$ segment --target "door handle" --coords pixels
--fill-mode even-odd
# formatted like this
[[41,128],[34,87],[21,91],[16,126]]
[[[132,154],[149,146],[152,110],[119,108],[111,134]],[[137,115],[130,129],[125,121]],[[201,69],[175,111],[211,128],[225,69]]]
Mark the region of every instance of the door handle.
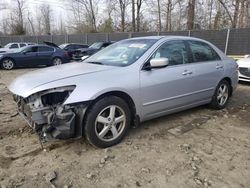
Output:
[[194,72],[186,70],[181,74],[185,76],[186,75],[190,75]]
[[217,64],[216,69],[222,69],[224,67],[222,65],[218,65]]

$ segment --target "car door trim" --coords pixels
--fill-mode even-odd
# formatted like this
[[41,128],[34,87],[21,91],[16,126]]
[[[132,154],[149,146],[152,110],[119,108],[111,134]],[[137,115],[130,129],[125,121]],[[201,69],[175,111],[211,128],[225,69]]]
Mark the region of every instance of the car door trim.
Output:
[[142,106],[147,106],[155,104],[162,102],[163,102],[175,99],[184,97],[196,94],[199,94],[200,93],[209,91],[214,90],[214,87],[212,87],[210,88],[201,90],[185,94],[181,95],[178,95],[176,96],[163,99],[150,102],[142,104],[144,105]]

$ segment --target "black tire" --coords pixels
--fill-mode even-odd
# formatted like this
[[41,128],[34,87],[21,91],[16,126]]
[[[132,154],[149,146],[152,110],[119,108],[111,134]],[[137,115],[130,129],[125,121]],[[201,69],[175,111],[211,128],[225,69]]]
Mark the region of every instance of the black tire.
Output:
[[56,57],[52,59],[52,64],[53,66],[57,66],[63,64],[63,62],[61,58],[60,57]]
[[[89,143],[96,147],[103,148],[109,147],[119,143],[124,137],[127,133],[129,129],[130,125],[131,114],[129,108],[128,104],[122,99],[118,97],[114,96],[109,96],[102,98],[93,104],[87,112],[87,114],[85,120],[83,124],[84,128],[84,134]],[[106,113],[107,117],[105,117],[105,121],[112,118],[109,118],[111,113],[111,107],[112,109],[115,105],[114,115],[115,113],[113,120],[108,120],[113,122],[114,123],[108,122],[110,123],[99,123],[97,119],[97,117],[103,117],[101,113]],[[112,134],[113,138],[113,140],[102,140],[105,139],[109,139],[107,138],[100,138],[100,131],[98,135],[98,130],[99,126],[103,127],[102,130],[103,131],[105,127],[109,129],[107,133],[106,132],[104,136],[108,136]],[[115,116],[120,113],[125,115],[124,121],[123,121],[116,124],[115,121],[116,117],[115,119]],[[117,131],[117,137],[114,136],[111,126],[115,127]],[[123,115],[119,116],[117,117],[123,117],[121,116]],[[119,131],[120,128],[120,133]]]
[[[226,104],[227,105],[230,95],[230,85],[228,81],[226,80],[222,80],[217,86],[211,102],[209,105],[210,108],[211,106],[211,108],[219,110],[225,108]],[[222,103],[219,102],[221,101],[217,98],[219,98],[220,90],[223,86],[226,87],[227,92],[227,96],[224,102]]]
[[[14,69],[15,65],[15,63],[13,59],[9,58],[4,58],[1,62],[1,68],[5,70],[10,70]],[[7,62],[8,60],[8,64]]]

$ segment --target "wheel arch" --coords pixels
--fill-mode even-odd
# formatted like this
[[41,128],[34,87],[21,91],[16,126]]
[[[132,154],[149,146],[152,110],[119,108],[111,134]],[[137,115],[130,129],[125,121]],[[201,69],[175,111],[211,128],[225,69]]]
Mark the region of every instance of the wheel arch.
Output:
[[52,58],[53,61],[55,58],[58,58],[62,60],[62,57],[58,56],[58,55],[54,56]]
[[15,68],[16,64],[16,60],[14,58],[7,56],[8,57],[3,57],[0,61],[0,65],[2,68],[2,64],[4,60],[9,59],[13,61],[14,65]]
[[232,96],[233,89],[232,85],[232,81],[231,78],[227,77],[224,78],[220,81],[226,80],[229,84],[230,88],[229,86],[229,95]]
[[58,58],[62,61],[62,65],[64,63],[63,58],[57,55],[53,56],[52,55],[51,62],[52,66],[54,62],[53,61],[57,58]]
[[6,59],[11,59],[15,64],[16,62],[17,61],[13,58],[8,56],[7,57],[3,57],[1,60],[1,62],[5,60]]
[[93,100],[89,102],[86,112],[84,116],[84,120],[91,106],[99,100],[105,97],[110,96],[114,96],[118,97],[122,99],[128,104],[131,114],[131,123],[135,125],[135,123],[136,125],[138,120],[139,122],[139,116],[137,115],[137,111],[136,106],[131,96],[125,92],[123,91],[116,90],[112,91],[109,91],[102,94],[98,96]]

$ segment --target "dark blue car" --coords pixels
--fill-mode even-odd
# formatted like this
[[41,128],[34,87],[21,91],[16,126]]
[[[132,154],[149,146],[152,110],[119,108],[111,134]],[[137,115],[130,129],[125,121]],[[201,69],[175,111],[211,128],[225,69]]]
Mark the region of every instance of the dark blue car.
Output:
[[70,61],[70,57],[68,56],[67,52],[59,48],[54,46],[42,45],[34,45],[32,46],[24,47],[17,50],[11,53],[8,53],[0,54],[0,64],[2,69],[10,70],[17,67],[34,67],[44,65],[49,66],[54,65],[58,65],[69,62]]

